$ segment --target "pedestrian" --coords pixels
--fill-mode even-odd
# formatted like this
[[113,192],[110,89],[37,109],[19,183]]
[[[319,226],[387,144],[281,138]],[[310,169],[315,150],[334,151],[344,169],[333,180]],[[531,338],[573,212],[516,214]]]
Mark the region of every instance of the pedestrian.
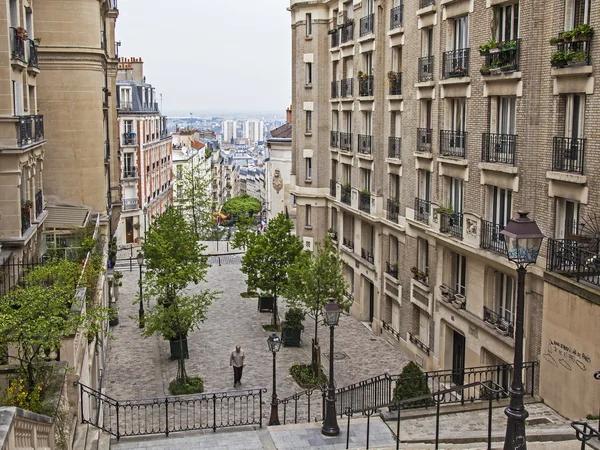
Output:
[[232,352],[230,358],[230,366],[233,366],[234,376],[234,387],[241,387],[241,381],[243,369],[245,366],[245,356],[244,352],[238,344],[233,352]]

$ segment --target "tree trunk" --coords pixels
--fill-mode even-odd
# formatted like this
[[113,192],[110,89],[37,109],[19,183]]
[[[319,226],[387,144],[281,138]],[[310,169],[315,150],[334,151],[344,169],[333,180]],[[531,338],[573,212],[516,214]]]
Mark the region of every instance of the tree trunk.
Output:
[[178,364],[177,379],[180,384],[186,384],[187,380],[187,375],[185,367],[185,356],[183,346],[183,334],[180,333],[179,338],[179,344],[180,352]]
[[312,369],[314,374],[318,374],[319,368],[318,357],[317,353],[318,341],[318,314],[315,314],[315,334],[313,342],[312,351]]
[[279,320],[277,304],[277,297],[275,294],[273,302],[273,309],[272,326],[276,329],[280,328],[279,327]]

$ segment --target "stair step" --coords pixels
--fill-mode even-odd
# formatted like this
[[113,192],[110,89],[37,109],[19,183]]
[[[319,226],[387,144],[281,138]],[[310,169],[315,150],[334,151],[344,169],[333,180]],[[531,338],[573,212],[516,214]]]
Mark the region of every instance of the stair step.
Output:
[[88,430],[87,438],[85,446],[85,450],[98,450],[98,443],[100,432],[100,430],[96,428],[92,427],[91,426]]
[[101,432],[100,435],[98,443],[98,450],[110,450],[111,440],[111,436],[109,433]]
[[73,442],[73,449],[84,449],[87,437],[89,426],[88,424],[77,424],[75,431],[75,436]]

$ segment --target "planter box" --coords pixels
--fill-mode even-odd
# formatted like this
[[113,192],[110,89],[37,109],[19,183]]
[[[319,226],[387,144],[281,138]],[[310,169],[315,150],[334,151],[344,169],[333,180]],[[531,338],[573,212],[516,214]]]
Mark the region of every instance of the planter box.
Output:
[[[179,338],[175,340],[170,340],[170,354],[171,352],[170,359],[173,360],[178,360],[180,357],[180,343]],[[184,356],[185,359],[189,359],[189,355],[187,337],[182,339],[182,344]]]
[[442,295],[442,299],[447,303],[449,303],[453,302],[455,297],[452,295]]
[[461,309],[463,304],[462,302],[458,301],[456,301],[456,300],[452,302],[452,305],[457,309]]
[[496,326],[496,330],[501,334],[505,336],[507,336],[509,332],[507,331],[509,330],[504,330],[499,327]]
[[302,330],[298,328],[288,328],[282,327],[282,341],[284,346],[294,346],[299,347],[301,342],[301,336]]
[[490,74],[495,75],[495,74],[499,74],[501,71],[501,69],[499,68],[491,68],[490,70]]
[[259,312],[273,312],[274,302],[274,297],[270,296],[259,296],[258,301],[258,308]]
[[488,326],[488,327],[493,329],[497,327],[496,326],[495,323],[490,322],[486,321],[484,321],[486,326]]

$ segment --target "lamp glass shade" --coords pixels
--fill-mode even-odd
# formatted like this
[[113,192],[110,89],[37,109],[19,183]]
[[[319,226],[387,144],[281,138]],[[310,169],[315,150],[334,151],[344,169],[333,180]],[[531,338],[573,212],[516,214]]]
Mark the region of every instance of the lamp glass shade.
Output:
[[274,333],[267,339],[270,351],[274,353],[278,352],[280,348],[281,344],[281,338]]
[[144,258],[143,253],[139,252],[136,258],[139,265],[142,266],[144,261]]
[[325,321],[328,326],[334,326],[338,325],[341,312],[341,310],[337,304],[334,299],[330,299],[328,303],[324,306],[323,310],[324,318],[325,316]]
[[504,236],[508,259],[513,262],[519,265],[524,265],[535,264],[537,259],[544,235],[540,230],[535,221],[528,218],[528,212],[518,211],[519,217],[514,219],[510,219],[504,230],[499,233]]

